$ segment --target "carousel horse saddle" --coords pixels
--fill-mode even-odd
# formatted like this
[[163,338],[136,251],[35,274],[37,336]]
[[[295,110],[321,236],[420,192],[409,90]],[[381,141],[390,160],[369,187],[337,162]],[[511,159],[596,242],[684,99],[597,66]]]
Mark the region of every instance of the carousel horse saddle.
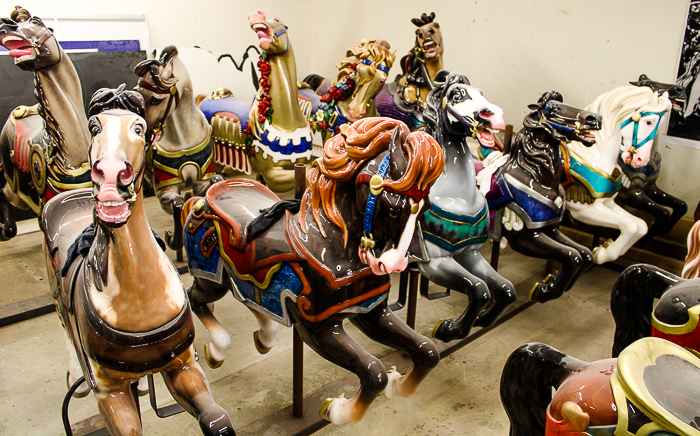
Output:
[[[69,249],[88,226],[93,223],[94,200],[91,189],[80,189],[62,193],[53,198],[45,206],[40,219],[40,224],[44,234],[46,247],[51,257],[57,273],[67,264]],[[64,292],[60,297],[66,307],[71,307],[70,295],[67,291],[71,286],[59,286]],[[56,280],[63,280],[62,275],[57,274]],[[54,294],[59,290],[54,289]],[[58,298],[58,294],[53,297]]]
[[293,211],[298,210],[299,202],[292,200],[282,201],[271,191],[262,185],[251,180],[237,179],[217,183],[207,191],[206,204],[198,203],[189,218],[186,239],[191,242],[201,237],[201,242],[187,250],[197,254],[190,259],[190,267],[204,272],[215,273],[218,268],[218,258],[223,258],[237,277],[251,280],[259,285],[268,283],[270,274],[279,262],[287,260],[297,260],[298,256],[292,252],[285,237],[284,222],[281,218],[285,215],[287,210]]
[[14,143],[11,142],[13,163],[14,167],[25,173],[31,172],[31,157],[32,149],[38,147],[38,152],[43,153],[43,137],[44,133],[43,124],[43,120],[38,114],[36,106],[29,107],[21,106],[12,111],[11,120],[15,127],[15,134]]
[[402,98],[399,91],[399,86],[397,82],[393,82],[384,86],[380,91],[375,98],[375,106],[379,115],[400,120],[407,124],[412,130],[424,123],[423,116],[421,112],[416,111],[414,107],[406,104]]

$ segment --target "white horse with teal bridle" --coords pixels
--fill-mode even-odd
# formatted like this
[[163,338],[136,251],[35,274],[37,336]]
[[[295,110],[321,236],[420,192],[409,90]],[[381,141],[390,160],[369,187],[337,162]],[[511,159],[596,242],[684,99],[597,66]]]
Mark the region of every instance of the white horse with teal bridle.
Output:
[[667,93],[660,96],[648,87],[621,86],[599,96],[586,110],[600,114],[603,118],[602,130],[593,132],[597,141],[590,149],[575,141],[567,144],[569,154],[570,184],[566,189],[567,196],[566,207],[574,219],[587,224],[619,229],[621,233],[617,239],[607,242],[593,250],[595,264],[600,264],[617,259],[647,233],[647,224],[641,219],[632,215],[613,201],[623,182],[623,176],[617,164],[618,156],[631,166],[638,168],[648,165],[655,136],[659,125],[671,106]]

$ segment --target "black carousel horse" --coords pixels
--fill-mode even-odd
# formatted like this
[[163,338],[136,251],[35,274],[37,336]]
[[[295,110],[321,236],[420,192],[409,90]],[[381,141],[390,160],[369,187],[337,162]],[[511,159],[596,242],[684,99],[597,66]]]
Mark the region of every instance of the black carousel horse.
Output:
[[[212,335],[212,341],[205,349],[205,358],[215,367],[226,357],[230,336],[217,321],[208,305],[230,292],[253,311],[262,329],[253,334],[259,351],[265,352],[275,343],[273,320],[288,326],[294,323],[305,342],[324,358],[357,374],[361,382],[360,390],[352,399],[336,398],[326,400],[321,411],[323,417],[336,424],[360,421],[380,391],[389,396],[410,396],[439,360],[437,348],[429,339],[413,331],[388,308],[387,299],[390,283],[389,273],[401,271],[407,266],[409,253],[422,257],[416,229],[419,215],[427,209],[429,188],[444,169],[444,158],[440,147],[434,139],[423,132],[410,133],[402,122],[384,118],[367,118],[341,128],[341,133],[324,144],[324,156],[315,161],[307,177],[308,186],[300,203],[292,201],[283,202],[267,188],[248,180],[225,181],[213,186],[205,199],[196,200],[185,225],[185,242],[190,270],[195,280],[189,294],[193,309]],[[346,317],[371,339],[409,353],[414,365],[405,375],[386,370],[379,360],[362,349],[342,328]]]
[[565,211],[565,195],[561,182],[565,178],[567,157],[562,142],[578,141],[590,147],[596,141],[590,132],[601,128],[601,119],[599,115],[563,104],[560,92],[552,91],[542,95],[537,104],[528,105],[532,111],[523,121],[524,128],[520,130],[514,140],[509,154],[503,157],[505,163],[499,165],[498,158],[484,169],[485,173],[479,175],[482,183],[490,183],[490,191],[486,196],[491,211],[497,211],[494,224],[494,232],[499,240],[501,235],[506,237],[513,248],[524,255],[561,262],[563,267],[561,272],[553,274],[534,286],[530,295],[531,300],[543,302],[558,298],[572,287],[579,276],[593,264],[593,257],[589,249],[573,241],[560,232],[558,226]]

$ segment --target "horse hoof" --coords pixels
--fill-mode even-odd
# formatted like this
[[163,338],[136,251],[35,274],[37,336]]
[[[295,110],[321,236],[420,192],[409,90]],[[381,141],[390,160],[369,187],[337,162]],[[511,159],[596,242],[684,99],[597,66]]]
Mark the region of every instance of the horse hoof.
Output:
[[607,262],[607,251],[604,246],[597,246],[592,251],[594,263],[599,265],[604,263]]
[[445,322],[444,318],[440,318],[433,329],[431,335],[433,338],[437,338],[438,331],[441,325]]
[[330,412],[330,406],[334,399],[335,398],[326,398],[323,402],[319,411],[319,414],[321,418],[327,420],[327,421],[331,421],[329,416]]
[[337,425],[348,423],[348,421],[342,417],[343,410],[346,404],[349,400],[346,398],[344,393],[335,398],[326,398],[322,404],[319,414],[321,418]]
[[271,349],[263,345],[259,337],[259,331],[254,331],[253,334],[255,347],[259,354],[263,355],[268,353]]
[[211,354],[208,343],[205,343],[204,348],[205,361],[210,368],[215,369],[221,367],[223,363],[223,360],[219,360],[214,358]]
[[392,366],[390,370],[386,372],[388,380],[387,385],[384,391],[385,396],[389,399],[392,399],[400,396],[398,389],[399,382],[402,376],[397,370],[395,366]]
[[[84,387],[82,384],[72,395],[72,397],[78,399],[86,397],[90,392],[90,390],[87,383],[84,383]],[[69,389],[73,386],[70,382],[70,374],[68,370],[66,373],[66,384],[68,389]],[[85,388],[82,391],[81,388]]]

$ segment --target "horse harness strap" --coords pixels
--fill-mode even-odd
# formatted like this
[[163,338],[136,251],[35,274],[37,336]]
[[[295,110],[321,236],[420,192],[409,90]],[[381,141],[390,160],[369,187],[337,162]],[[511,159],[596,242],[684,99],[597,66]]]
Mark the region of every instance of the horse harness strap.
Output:
[[[288,38],[287,42],[287,46],[285,51],[281,53],[277,53],[269,54],[266,53],[268,57],[273,56],[277,56],[286,54],[289,51],[290,47],[290,43]],[[279,38],[282,35],[287,33],[287,28],[283,28],[274,33],[274,36]]]
[[[641,113],[636,113],[626,120],[621,124],[621,129],[625,127],[631,123],[634,123],[633,127],[632,150],[630,152],[634,153],[638,149],[651,140],[655,137],[662,117],[664,116],[665,112],[639,112]],[[655,115],[659,116],[659,121],[653,130],[642,142],[638,142],[638,131],[639,123],[642,117],[648,116],[649,115]]]
[[[377,63],[376,69],[384,72],[388,74],[388,69],[383,63],[379,63],[378,65]],[[364,59],[360,62],[365,65],[371,66],[373,62],[369,59]]]
[[[170,111],[173,104],[174,99],[176,108],[179,103],[180,99],[180,95],[176,85],[174,85],[168,89],[159,87],[146,82],[143,78],[139,78],[138,82],[138,86],[149,91],[153,92],[157,94],[169,94],[170,96],[165,110],[166,118],[170,113]],[[164,129],[164,119],[162,123]]]

